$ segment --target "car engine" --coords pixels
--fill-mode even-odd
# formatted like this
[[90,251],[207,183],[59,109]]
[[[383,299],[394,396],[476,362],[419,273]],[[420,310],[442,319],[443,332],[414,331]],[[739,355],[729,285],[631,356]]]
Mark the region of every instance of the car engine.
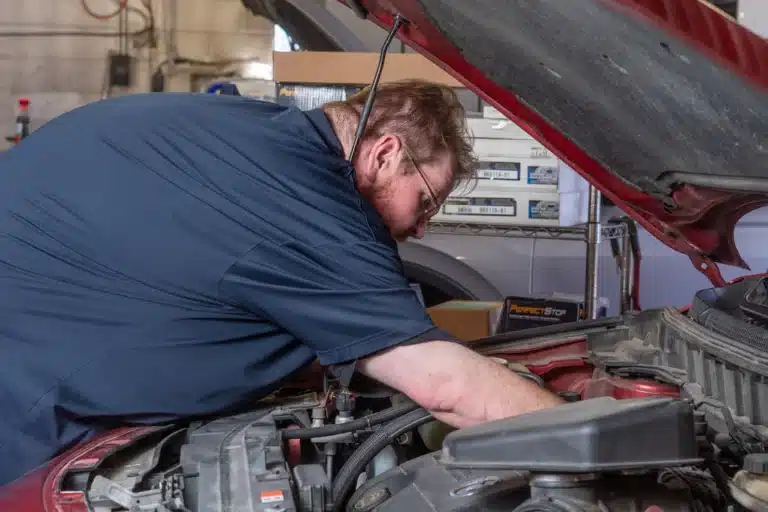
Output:
[[[106,456],[92,471],[70,477],[68,485],[85,493],[89,508],[96,512],[136,511],[171,512],[480,511],[551,512],[768,511],[768,368],[765,349],[725,329],[723,319],[710,323],[726,294],[719,293],[706,295],[688,313],[670,309],[646,311],[617,318],[508,333],[475,342],[476,349],[535,382],[561,394],[568,403],[559,407],[458,430],[451,429],[405,398],[386,390],[358,390],[320,376],[321,385],[300,381],[255,404],[247,413],[187,424],[161,426]],[[750,340],[758,340],[766,324],[754,321],[736,327],[753,329]],[[762,280],[750,296],[754,306],[768,286]]]
[[[520,512],[691,511],[724,511],[734,489],[751,496],[752,490],[768,485],[768,453],[752,453],[743,459],[743,470],[730,477],[737,468],[716,458],[705,418],[690,400],[667,397],[620,399],[601,397],[570,403],[557,408],[450,432],[414,404],[395,405],[372,414],[345,421],[322,424],[323,401],[310,396],[243,414],[180,428],[162,428],[123,453],[115,453],[92,478],[87,492],[89,505],[95,512],[118,511],[186,512],[207,511],[260,511],[264,512],[345,510],[350,511],[434,511],[509,510]],[[439,438],[443,448],[431,452],[428,445]],[[765,499],[764,491],[753,499]]]

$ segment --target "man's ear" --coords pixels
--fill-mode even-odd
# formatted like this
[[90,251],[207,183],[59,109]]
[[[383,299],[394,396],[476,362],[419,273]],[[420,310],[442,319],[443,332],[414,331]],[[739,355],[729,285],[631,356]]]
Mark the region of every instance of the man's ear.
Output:
[[374,172],[376,177],[388,177],[396,173],[399,167],[401,151],[402,147],[399,138],[391,135],[383,135],[374,142],[371,152],[371,168]]

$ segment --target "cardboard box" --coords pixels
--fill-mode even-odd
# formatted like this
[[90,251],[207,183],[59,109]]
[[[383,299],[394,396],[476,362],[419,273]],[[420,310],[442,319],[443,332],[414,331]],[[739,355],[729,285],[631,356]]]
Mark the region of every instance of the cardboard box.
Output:
[[520,158],[552,160],[556,157],[542,145],[538,142],[531,138],[526,139],[486,138],[475,138],[473,141],[473,149],[476,154],[486,157],[515,157]]
[[534,141],[532,137],[518,126],[505,118],[503,119],[494,119],[471,117],[466,119],[469,130],[475,139],[516,139]]
[[[585,318],[584,302],[583,298],[571,295],[561,294],[553,294],[552,296],[530,297],[511,296],[506,297],[498,326],[499,333],[538,327],[581,321]],[[600,298],[598,302],[598,318],[605,317],[609,304],[608,299]]]
[[482,112],[484,118],[493,119],[509,119],[505,116],[499,110],[483,101]]
[[277,85],[276,102],[281,105],[291,107],[295,107],[301,110],[308,110],[321,107],[325,103],[344,100],[360,91],[361,87],[357,86],[335,85],[310,85],[281,83]]
[[557,191],[560,171],[559,161],[555,160],[534,160],[526,158],[483,156],[479,156],[477,173],[478,185],[484,187],[508,188],[512,189],[527,188],[538,191]]
[[522,187],[515,189],[505,186],[488,185],[481,183],[469,192],[459,192],[448,197],[438,213],[431,220],[436,223],[457,224],[475,224],[501,226],[521,226],[566,227],[584,224],[587,218],[588,194],[583,192],[560,193],[555,190],[538,191],[533,187]]
[[452,334],[462,341],[469,341],[489,336],[495,333],[495,328],[498,323],[503,306],[503,302],[466,301],[454,300],[427,309],[427,312],[435,324],[442,329]]
[[[292,84],[357,85],[367,85],[373,80],[378,63],[379,53],[357,52],[273,52],[273,78],[275,82]],[[416,53],[388,53],[381,79],[382,83],[406,79],[421,79],[456,88],[463,88],[463,84],[421,55]]]

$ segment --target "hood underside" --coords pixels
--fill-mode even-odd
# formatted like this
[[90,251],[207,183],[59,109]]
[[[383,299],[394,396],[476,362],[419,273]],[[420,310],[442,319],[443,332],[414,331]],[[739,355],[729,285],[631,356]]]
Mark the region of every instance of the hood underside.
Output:
[[340,0],[387,30],[397,13],[408,20],[397,36],[445,69],[535,137],[668,246],[689,256],[698,268],[716,282],[721,282],[716,262],[748,268],[733,243],[733,227],[744,214],[768,204],[768,43],[707,3],[695,0],[362,0]]

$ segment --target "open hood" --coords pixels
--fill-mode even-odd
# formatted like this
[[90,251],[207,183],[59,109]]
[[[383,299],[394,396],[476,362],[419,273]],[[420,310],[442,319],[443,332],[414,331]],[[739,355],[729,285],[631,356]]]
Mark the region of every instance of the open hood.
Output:
[[397,13],[407,20],[397,37],[442,67],[532,135],[666,245],[689,256],[696,267],[717,284],[723,284],[716,262],[747,268],[733,241],[734,226],[744,214],[768,204],[768,43],[707,2],[695,0],[339,0],[361,15],[389,30]]

